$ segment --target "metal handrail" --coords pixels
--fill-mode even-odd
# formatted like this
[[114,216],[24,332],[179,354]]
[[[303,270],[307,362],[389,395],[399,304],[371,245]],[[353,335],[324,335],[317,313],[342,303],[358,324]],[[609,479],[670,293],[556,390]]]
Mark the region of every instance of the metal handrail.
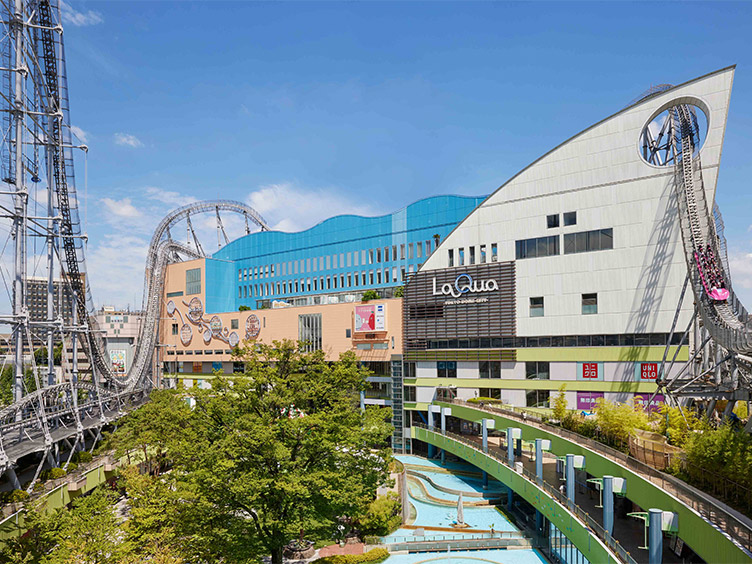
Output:
[[461,443],[480,453],[495,459],[514,472],[521,475],[537,487],[543,490],[571,513],[589,529],[625,564],[637,564],[629,552],[622,547],[619,542],[615,539],[594,519],[578,506],[562,495],[558,488],[548,483],[544,479],[540,479],[534,474],[523,468],[521,472],[510,465],[506,458],[499,456],[492,451],[485,452],[474,442],[460,435],[446,431],[431,429],[424,425],[415,423],[413,426],[444,436]]
[[[477,404],[457,399],[445,399],[440,401],[460,405],[487,412],[514,418],[526,424],[536,424],[543,430],[570,440],[576,444],[587,447],[605,456],[622,465],[628,465],[632,471],[638,473],[645,479],[674,496],[681,502],[718,527],[746,550],[752,552],[752,527],[729,512],[720,505],[720,501],[713,502],[697,495],[690,485],[675,477],[658,471],[626,454],[594,440],[574,432],[547,424],[540,417],[528,415],[524,417],[517,412],[493,406]],[[707,493],[707,497],[712,499],[711,495]]]

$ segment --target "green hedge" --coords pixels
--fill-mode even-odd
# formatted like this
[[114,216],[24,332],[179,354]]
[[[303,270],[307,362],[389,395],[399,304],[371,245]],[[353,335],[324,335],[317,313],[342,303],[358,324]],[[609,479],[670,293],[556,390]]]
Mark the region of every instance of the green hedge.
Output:
[[349,564],[372,563],[382,562],[389,557],[389,553],[386,549],[380,548],[375,548],[364,554],[356,555],[335,555],[317,559],[312,564]]

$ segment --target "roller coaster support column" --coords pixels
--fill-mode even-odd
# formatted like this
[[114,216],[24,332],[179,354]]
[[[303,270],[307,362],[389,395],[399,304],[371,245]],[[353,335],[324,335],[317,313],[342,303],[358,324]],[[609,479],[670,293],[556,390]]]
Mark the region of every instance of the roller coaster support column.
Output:
[[[487,419],[483,418],[481,424],[482,422],[482,446],[483,452],[488,453],[488,430],[493,429],[495,425],[495,421],[492,419]],[[486,489],[488,488],[488,476],[487,472],[483,471],[482,473],[483,479],[483,488]]]
[[566,491],[568,500],[569,500],[573,506],[575,503],[575,479],[574,456],[573,454],[566,454],[566,461],[565,473],[566,481]]
[[[443,407],[441,410],[441,429],[442,435],[446,435],[446,425],[447,419],[446,421],[447,416],[451,415],[451,408],[447,407]],[[441,464],[444,465],[445,463],[445,457],[446,453],[443,448],[441,451]]]
[[[435,422],[434,421],[434,414],[440,411],[440,406],[429,405],[427,414],[428,420],[428,428],[430,431],[434,431]],[[435,455],[435,447],[429,443],[428,448],[428,458],[433,459]]]
[[649,551],[649,564],[661,564],[663,552],[663,535],[662,526],[663,510],[651,508],[649,511],[649,541],[648,545]]
[[[521,429],[512,427],[508,427],[506,432],[507,450],[507,455],[508,463],[511,468],[514,468],[515,452],[514,447],[516,438],[521,435]],[[513,506],[514,493],[512,489],[508,487],[508,509],[511,513]]]
[[603,524],[604,528],[608,533],[609,535],[613,535],[614,522],[614,507],[613,484],[613,476],[603,476]]

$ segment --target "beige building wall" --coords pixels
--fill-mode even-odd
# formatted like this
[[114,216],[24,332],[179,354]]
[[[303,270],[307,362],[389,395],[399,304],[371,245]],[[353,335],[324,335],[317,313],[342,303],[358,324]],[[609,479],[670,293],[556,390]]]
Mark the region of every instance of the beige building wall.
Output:
[[[344,352],[353,350],[362,362],[388,362],[393,355],[402,355],[402,299],[398,298],[341,304],[334,304],[206,314],[203,307],[206,290],[204,286],[205,275],[203,258],[171,265],[167,268],[159,333],[160,351],[159,362],[183,362],[185,373],[211,374],[214,363],[222,362],[225,373],[231,370],[233,344],[254,341],[268,344],[285,339],[295,340],[299,339],[299,316],[309,314],[321,314],[321,327],[322,347],[329,360],[335,360]],[[365,305],[385,305],[385,331],[355,332],[355,307]],[[201,293],[186,295],[186,270],[201,268]],[[195,306],[202,305],[191,310],[192,300]],[[254,336],[256,326],[259,333]],[[196,370],[201,362],[200,372]]]

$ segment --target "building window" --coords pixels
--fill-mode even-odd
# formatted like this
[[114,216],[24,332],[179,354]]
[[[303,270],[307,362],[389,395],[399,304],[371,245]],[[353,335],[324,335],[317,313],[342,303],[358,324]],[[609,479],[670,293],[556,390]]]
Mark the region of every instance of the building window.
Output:
[[568,254],[613,249],[613,228],[566,234],[564,236],[564,254]]
[[582,294],[582,315],[594,314],[598,314],[598,308],[597,293],[590,293],[586,294]]
[[530,297],[530,317],[544,317],[544,297]]
[[405,244],[401,244],[400,247],[400,260],[405,260]]
[[479,372],[480,378],[488,379],[489,378],[501,378],[501,363],[492,361],[485,361],[479,363]]
[[409,243],[408,246],[408,260],[412,260],[414,258],[413,243]]
[[384,247],[383,252],[384,262],[389,262],[390,260],[390,253],[388,245],[387,247]]
[[186,270],[186,295],[192,295],[201,293],[201,268],[192,269]]
[[526,379],[531,379],[546,380],[550,379],[550,366],[549,362],[534,361],[525,363],[526,371]]
[[550,236],[545,237],[522,240],[517,240],[515,245],[516,251],[516,259],[536,258],[559,255],[559,236]]
[[482,264],[486,263],[486,245],[480,245],[480,263]]
[[299,340],[304,342],[304,349],[307,353],[322,349],[322,315],[318,313],[316,314],[303,314],[298,316],[299,326]]
[[438,361],[437,364],[437,376],[440,378],[457,378],[457,363],[454,361]]
[[465,262],[465,253],[464,248],[459,248],[458,251],[458,265],[460,266],[464,266]]
[[449,267],[453,267],[454,265],[454,253],[453,249],[449,249],[448,252],[448,265]]
[[479,388],[479,396],[483,398],[497,399],[501,400],[501,390],[497,388]]
[[389,284],[390,282],[390,269],[388,268],[387,267],[384,271],[384,282],[385,284]]
[[474,266],[475,262],[475,246],[471,246],[470,248],[469,246],[469,264]]
[[346,329],[346,338],[351,338],[351,329],[347,328],[349,329]]
[[554,228],[559,227],[560,223],[559,222],[560,219],[559,214],[554,214],[552,215],[548,215],[546,219],[547,219],[547,228]]
[[377,263],[381,263],[382,261],[381,248],[377,248],[376,251],[376,261]]
[[550,390],[530,390],[526,392],[526,407],[549,407],[550,394]]
[[172,326],[172,335],[174,336],[178,335],[178,325],[177,323],[173,323]]
[[368,264],[373,264],[374,262],[374,253],[373,249],[370,249],[368,252]]
[[404,386],[404,402],[416,402],[416,386]]
[[416,258],[421,258],[422,256],[422,250],[423,246],[422,242],[417,242],[416,245]]
[[498,258],[497,248],[497,244],[494,242],[491,246],[491,262],[497,262]]
[[238,319],[231,319],[231,329],[238,329]]
[[577,213],[576,211],[574,212],[565,212],[563,215],[563,220],[564,226],[568,226],[575,225],[577,222]]

